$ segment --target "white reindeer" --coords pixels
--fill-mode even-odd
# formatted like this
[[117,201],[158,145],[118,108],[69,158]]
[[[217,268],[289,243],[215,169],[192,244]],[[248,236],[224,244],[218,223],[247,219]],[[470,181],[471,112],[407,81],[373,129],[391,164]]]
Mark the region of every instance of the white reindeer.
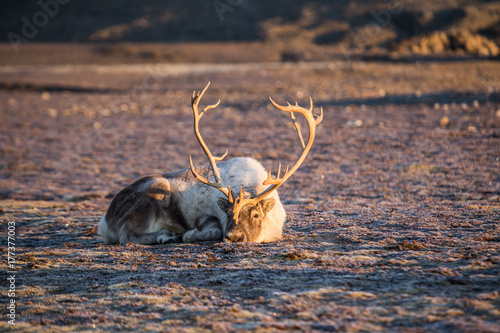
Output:
[[[281,163],[276,178],[272,178],[271,173],[267,173],[261,164],[251,157],[237,158],[215,164],[226,156],[228,151],[221,157],[214,157],[203,140],[199,131],[199,121],[207,110],[217,107],[220,102],[206,107],[202,112],[198,112],[198,103],[210,84],[210,81],[202,92],[193,95],[191,103],[194,115],[194,129],[196,137],[210,162],[210,166],[194,167],[190,156],[191,168],[176,172],[149,176],[140,179],[123,189],[115,196],[106,213],[99,222],[99,233],[107,244],[132,242],[140,244],[161,244],[177,242],[219,241],[232,242],[269,242],[279,240],[282,236],[282,230],[286,215],[276,190],[283,183],[298,169],[308,153],[314,140],[316,126],[322,121],[323,111],[319,117],[312,114],[313,103],[310,98],[310,109],[305,109],[297,105],[280,106],[270,98],[272,104],[281,111],[290,112],[303,147],[303,151],[297,162],[281,176]],[[295,122],[294,112],[304,114],[309,126],[309,139],[305,146],[299,125]],[[238,198],[230,188],[239,188]]]

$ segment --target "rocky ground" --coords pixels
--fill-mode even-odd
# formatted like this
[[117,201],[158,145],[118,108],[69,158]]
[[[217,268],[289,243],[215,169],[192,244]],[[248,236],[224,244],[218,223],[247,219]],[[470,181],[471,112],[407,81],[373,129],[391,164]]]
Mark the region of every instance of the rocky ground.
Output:
[[[475,59],[427,61],[360,61],[350,57],[329,62],[283,62],[228,64],[32,65],[0,66],[0,217],[3,233],[2,255],[7,258],[7,222],[15,223],[16,330],[23,332],[108,331],[231,332],[235,331],[460,332],[500,332],[500,299],[498,294],[500,269],[500,64],[496,61]],[[288,214],[283,240],[270,244],[236,244],[210,243],[157,246],[105,246],[96,234],[97,222],[118,190],[140,176],[187,168],[190,154],[199,165],[205,160],[192,132],[191,92],[203,88],[210,79],[211,85],[201,104],[212,104],[221,98],[221,106],[202,119],[202,133],[216,155],[228,148],[230,157],[249,155],[261,160],[266,168],[276,170],[278,162],[291,163],[301,150],[288,118],[269,105],[268,95],[280,103],[296,101],[307,106],[309,95],[326,112],[313,147],[302,167],[279,191]],[[5,315],[0,328],[9,328]]]

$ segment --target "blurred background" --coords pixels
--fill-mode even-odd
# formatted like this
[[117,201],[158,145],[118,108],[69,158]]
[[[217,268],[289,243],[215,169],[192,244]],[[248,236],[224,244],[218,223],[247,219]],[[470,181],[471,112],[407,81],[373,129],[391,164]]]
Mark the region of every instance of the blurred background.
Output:
[[[414,196],[420,198],[432,193],[496,196],[500,185],[496,174],[498,148],[496,144],[500,122],[499,98],[500,82],[499,52],[500,34],[500,1],[283,1],[240,0],[184,1],[3,0],[0,4],[0,128],[0,198],[63,199],[110,196],[123,186],[142,175],[187,168],[187,155],[200,152],[191,130],[190,96],[193,90],[201,90],[209,80],[212,84],[201,104],[223,101],[203,126],[204,134],[216,153],[228,148],[232,156],[251,155],[263,162],[266,168],[275,169],[277,161],[292,163],[299,150],[288,120],[269,106],[268,95],[281,103],[297,101],[307,106],[309,95],[326,113],[308,166],[293,185],[282,189],[291,201],[363,196],[377,198]],[[474,153],[464,159],[481,168],[475,188],[470,186],[469,165],[455,163],[466,145]],[[452,168],[462,183],[453,180],[452,190],[439,185]],[[438,129],[443,143],[427,131]],[[473,141],[460,140],[462,133],[474,136]],[[450,143],[450,132],[458,136]],[[197,163],[205,163],[200,153]],[[313,187],[304,184],[316,180]],[[411,180],[400,176],[403,171]]]
[[[60,0],[24,1],[6,0],[1,3],[0,41],[19,43],[19,52],[12,53],[13,48],[2,48],[1,61],[11,63],[21,63],[33,61],[50,63],[125,62],[221,62],[325,60],[353,53],[398,57],[410,55],[450,55],[493,57],[500,55],[500,3],[496,1],[339,1],[261,1],[225,0],[203,1],[106,1]],[[56,51],[54,43],[70,43],[70,48]],[[45,49],[25,47],[33,43],[47,43]],[[217,47],[202,47],[206,43],[216,43]]]

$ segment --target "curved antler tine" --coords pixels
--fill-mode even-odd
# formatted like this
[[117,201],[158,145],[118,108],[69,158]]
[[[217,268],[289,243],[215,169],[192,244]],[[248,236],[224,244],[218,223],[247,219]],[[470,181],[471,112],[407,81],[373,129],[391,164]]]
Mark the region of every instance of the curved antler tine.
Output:
[[320,110],[320,114],[318,117],[316,114],[315,119],[315,124],[317,125],[321,123],[323,119],[323,109],[321,106]]
[[304,108],[299,106],[297,102],[296,101],[296,105],[292,105],[288,102],[286,102],[287,104],[287,106],[280,105],[275,102],[270,96],[269,98],[270,100],[273,105],[274,106],[278,109],[282,111],[289,112],[298,112],[304,114],[306,114],[308,110]]
[[196,179],[202,182],[202,183],[209,184],[209,181],[205,179],[205,178],[200,175],[199,174],[195,169],[192,159],[191,155],[189,155],[190,162],[190,166],[192,174],[194,175]]
[[202,92],[196,92],[196,90],[193,91],[192,100],[192,104],[196,106],[198,105],[198,103],[203,95],[210,85],[210,80],[205,87]]
[[232,187],[228,186],[228,193],[227,198],[228,196],[228,200],[230,203],[234,203],[235,202],[235,198],[234,193],[231,188]]
[[226,156],[228,154],[228,150],[226,149],[225,153],[221,156],[220,157],[214,156],[214,160],[218,161],[222,161]]
[[284,179],[288,178],[289,167],[288,165],[282,177],[281,174],[281,163],[279,163],[279,165],[276,177],[274,178],[272,177],[271,172],[271,171],[268,172],[268,176],[264,182],[261,184],[266,185],[281,185],[282,182],[284,182]]
[[192,171],[195,169],[193,164],[192,157],[193,156],[189,155],[190,162],[190,166]]
[[210,105],[204,108],[203,112],[205,112],[209,110],[209,109],[213,109],[217,107],[220,103],[220,99],[216,104]]
[[200,175],[196,170],[193,164],[191,156],[190,157],[190,165],[191,171],[194,177],[200,182],[215,188],[222,192],[228,199],[229,201],[233,203],[234,201],[234,194],[229,186],[227,188],[220,182],[216,183],[209,181],[205,178]]
[[240,186],[239,201],[241,202],[243,199],[243,190],[242,186]]
[[201,99],[205,92],[208,88],[209,87],[211,82],[209,81],[205,87],[200,94],[200,92],[198,92],[198,99]]
[[305,148],[305,145],[303,137],[301,132],[300,125],[296,120],[295,114],[292,112],[290,113],[292,121],[292,122],[298,134],[300,142],[303,149]]
[[279,109],[281,106],[278,104],[269,96],[269,98],[271,102],[273,105],[274,106]]
[[309,97],[310,101],[310,107],[308,111],[312,113],[313,107],[313,101],[311,97]]

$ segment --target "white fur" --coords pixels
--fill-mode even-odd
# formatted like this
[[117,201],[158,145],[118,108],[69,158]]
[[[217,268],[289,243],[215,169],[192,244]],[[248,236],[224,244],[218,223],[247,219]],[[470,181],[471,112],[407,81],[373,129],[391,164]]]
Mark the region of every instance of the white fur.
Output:
[[[263,229],[259,237],[255,242],[271,242],[276,241],[282,238],[282,233],[283,225],[285,221],[286,217],[286,213],[284,208],[279,198],[277,191],[274,191],[267,197],[275,199],[275,204],[273,208],[266,216],[266,223],[263,224]],[[263,191],[263,189],[259,189],[258,192],[259,193]],[[266,188],[264,185],[264,189]]]
[[109,232],[108,225],[106,219],[106,215],[104,214],[101,218],[98,225],[98,234],[102,237],[103,237],[106,243],[109,243],[111,239],[116,238],[111,236],[113,236],[114,235],[110,235],[110,230]]

